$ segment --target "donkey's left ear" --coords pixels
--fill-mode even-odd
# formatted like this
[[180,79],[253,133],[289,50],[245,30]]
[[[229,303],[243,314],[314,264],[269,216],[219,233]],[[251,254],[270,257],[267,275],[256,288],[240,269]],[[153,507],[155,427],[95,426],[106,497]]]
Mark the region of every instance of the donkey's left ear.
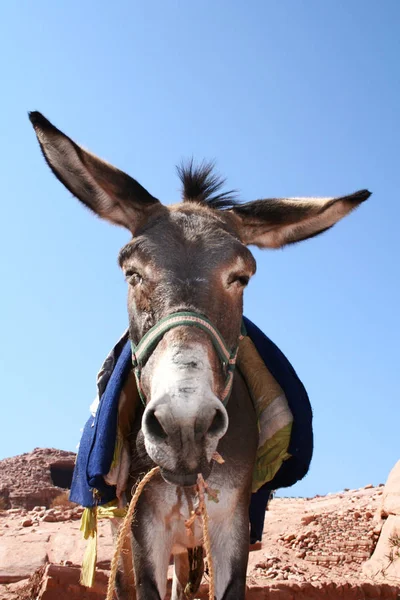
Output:
[[283,246],[313,237],[325,231],[367,199],[372,194],[367,190],[361,190],[350,195],[336,198],[305,198],[271,199],[259,200],[237,205],[229,211],[234,217],[242,242],[247,245],[255,245],[261,248],[279,248]]
[[53,125],[40,112],[30,112],[29,116],[36,133],[43,154],[48,164],[55,175],[78,199],[99,216],[115,224],[124,226],[135,235],[138,229],[145,224],[151,214],[163,210],[162,204],[133,178],[82,148]]

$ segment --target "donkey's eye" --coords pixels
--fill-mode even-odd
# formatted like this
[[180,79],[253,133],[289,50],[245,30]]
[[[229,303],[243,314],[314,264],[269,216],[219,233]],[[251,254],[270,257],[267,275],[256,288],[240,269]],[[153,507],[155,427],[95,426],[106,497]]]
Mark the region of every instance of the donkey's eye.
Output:
[[128,283],[133,286],[142,283],[143,279],[143,278],[138,272],[131,270],[127,270],[125,273],[125,278]]
[[244,275],[242,276],[238,276],[236,279],[237,282],[244,287],[248,285],[249,281],[249,276]]
[[228,282],[228,285],[232,285],[232,284],[236,283],[243,287],[246,287],[249,282],[250,277],[246,275],[239,275],[235,274],[230,277],[230,278]]

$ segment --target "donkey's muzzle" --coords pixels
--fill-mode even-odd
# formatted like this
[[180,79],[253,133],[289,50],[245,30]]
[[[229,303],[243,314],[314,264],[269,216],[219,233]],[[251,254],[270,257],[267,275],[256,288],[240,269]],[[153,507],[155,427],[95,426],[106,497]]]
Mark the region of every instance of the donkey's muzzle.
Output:
[[[191,487],[197,484],[198,473],[183,473],[171,471],[165,469],[161,469],[161,474],[164,480],[168,483],[179,486],[186,487]],[[200,471],[205,481],[211,473],[211,466],[207,465],[206,468],[202,468]]]
[[205,411],[194,420],[193,425],[193,431],[190,431],[191,427],[191,423],[180,425],[179,419],[174,419],[170,412],[165,410],[149,409],[145,411],[142,425],[145,432],[155,443],[161,443],[168,439],[173,442],[179,442],[179,439],[175,440],[173,438],[181,438],[183,432],[188,439],[192,438],[196,441],[201,441],[208,437],[217,437],[218,439],[223,436],[227,428],[227,418],[225,408],[221,405],[214,409]]
[[165,480],[176,485],[191,486],[196,484],[198,473],[202,474],[204,478],[208,477],[211,471],[210,463],[221,437],[225,434],[228,427],[228,416],[225,408],[220,400],[214,396],[200,399],[177,398],[166,395],[149,403],[144,413],[142,423],[146,449],[153,461],[160,467]]

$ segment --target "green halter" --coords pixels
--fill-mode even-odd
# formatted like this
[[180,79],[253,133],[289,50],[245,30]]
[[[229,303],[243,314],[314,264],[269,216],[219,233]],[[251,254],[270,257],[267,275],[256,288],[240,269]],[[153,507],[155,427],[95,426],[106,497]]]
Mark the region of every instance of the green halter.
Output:
[[223,392],[220,399],[226,406],[232,389],[233,379],[239,345],[237,344],[233,351],[228,348],[223,337],[213,324],[206,318],[199,314],[194,312],[177,312],[171,314],[157,322],[142,338],[136,346],[131,340],[133,366],[139,394],[144,405],[146,405],[146,398],[141,385],[141,373],[144,366],[150,356],[166,332],[173,328],[181,326],[194,326],[199,328],[206,332],[210,337],[212,342],[227,373]]

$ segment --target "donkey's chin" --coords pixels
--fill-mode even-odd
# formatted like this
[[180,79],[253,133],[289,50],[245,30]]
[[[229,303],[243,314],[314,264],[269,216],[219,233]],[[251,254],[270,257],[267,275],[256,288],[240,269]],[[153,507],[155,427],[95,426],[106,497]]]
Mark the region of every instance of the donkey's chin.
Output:
[[197,472],[187,472],[176,470],[178,471],[172,471],[162,468],[161,469],[161,474],[164,480],[168,483],[176,486],[187,487],[191,487],[196,485],[199,473],[206,479],[208,478],[210,474],[212,469],[210,465],[202,465]]

